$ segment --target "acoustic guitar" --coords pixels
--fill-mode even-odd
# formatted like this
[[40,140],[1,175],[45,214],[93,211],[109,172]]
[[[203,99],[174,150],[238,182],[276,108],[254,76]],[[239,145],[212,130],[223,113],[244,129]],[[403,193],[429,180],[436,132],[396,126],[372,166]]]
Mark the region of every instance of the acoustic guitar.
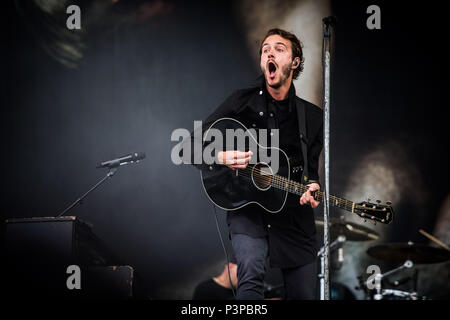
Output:
[[[205,132],[203,139],[203,148],[213,142],[217,145],[226,146],[228,137],[228,150],[240,150],[245,151],[252,150],[256,146],[259,154],[249,163],[245,169],[231,169],[224,165],[214,164],[201,171],[202,183],[207,196],[216,206],[229,211],[236,210],[253,203],[258,205],[270,213],[278,213],[283,209],[289,193],[301,196],[309,187],[291,179],[291,166],[287,154],[278,147],[268,147],[258,142],[258,133],[256,129],[248,129],[240,121],[230,118],[221,118],[213,123]],[[329,204],[356,214],[362,218],[386,224],[392,222],[394,213],[391,203],[381,204],[380,202],[372,203],[365,201],[357,203],[329,194]],[[322,202],[324,198],[324,192],[316,190],[313,194],[315,199]],[[268,155],[264,158],[277,159],[277,163],[274,168],[274,161],[262,161],[258,155],[262,153]],[[239,139],[245,143],[239,147]],[[235,140],[230,143],[230,136]],[[217,142],[221,137],[224,141]]]

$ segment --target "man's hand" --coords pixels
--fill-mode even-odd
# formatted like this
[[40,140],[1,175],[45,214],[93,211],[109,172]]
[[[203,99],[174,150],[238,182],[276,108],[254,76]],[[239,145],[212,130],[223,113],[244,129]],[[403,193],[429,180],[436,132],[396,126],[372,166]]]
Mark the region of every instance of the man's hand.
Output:
[[245,169],[249,162],[253,154],[252,151],[245,152],[239,151],[220,151],[217,155],[219,163],[225,165],[230,168],[234,170],[237,169]]
[[319,204],[319,202],[314,199],[311,193],[312,192],[320,189],[320,186],[316,183],[312,183],[308,185],[308,190],[302,195],[300,199],[300,203],[301,205],[310,204],[312,208],[316,208]]

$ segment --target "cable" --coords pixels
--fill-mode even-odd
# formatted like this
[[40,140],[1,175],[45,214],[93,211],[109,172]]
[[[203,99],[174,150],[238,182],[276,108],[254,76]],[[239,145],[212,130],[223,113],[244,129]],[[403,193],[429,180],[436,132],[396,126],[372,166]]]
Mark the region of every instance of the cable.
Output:
[[213,202],[213,206],[215,217],[216,227],[218,232],[222,247],[224,251],[227,262],[227,268],[229,280],[233,295],[236,300],[236,295],[231,279],[230,271],[229,266],[229,258],[228,253],[225,246],[222,236],[218,220],[216,208],[214,203]]

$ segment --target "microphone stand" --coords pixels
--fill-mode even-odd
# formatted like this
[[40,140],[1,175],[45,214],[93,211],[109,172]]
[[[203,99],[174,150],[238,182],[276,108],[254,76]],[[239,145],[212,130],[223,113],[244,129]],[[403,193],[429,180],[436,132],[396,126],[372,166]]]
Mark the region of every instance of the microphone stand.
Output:
[[332,16],[323,19],[323,58],[323,71],[324,107],[324,160],[325,178],[324,201],[324,242],[322,260],[322,273],[323,281],[320,282],[321,300],[330,300],[330,295],[329,288],[330,284],[329,277],[329,250],[330,252],[329,243],[329,205],[329,141],[330,97],[330,42],[331,34],[330,27],[335,24],[336,18]]
[[104,182],[109,178],[110,178],[114,175],[117,170],[118,166],[113,166],[115,167],[111,167],[109,171],[105,177],[104,177],[84,194],[58,215],[55,217],[57,218],[63,215],[74,207],[78,204],[81,204],[83,199],[87,197],[86,196],[97,188]]

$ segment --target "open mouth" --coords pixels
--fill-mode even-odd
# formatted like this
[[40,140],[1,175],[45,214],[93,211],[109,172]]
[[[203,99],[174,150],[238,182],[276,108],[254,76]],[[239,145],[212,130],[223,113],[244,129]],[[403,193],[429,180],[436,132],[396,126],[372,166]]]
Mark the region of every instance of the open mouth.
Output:
[[268,69],[269,75],[270,77],[274,77],[276,72],[277,68],[276,64],[274,62],[270,61],[269,63],[268,61]]

